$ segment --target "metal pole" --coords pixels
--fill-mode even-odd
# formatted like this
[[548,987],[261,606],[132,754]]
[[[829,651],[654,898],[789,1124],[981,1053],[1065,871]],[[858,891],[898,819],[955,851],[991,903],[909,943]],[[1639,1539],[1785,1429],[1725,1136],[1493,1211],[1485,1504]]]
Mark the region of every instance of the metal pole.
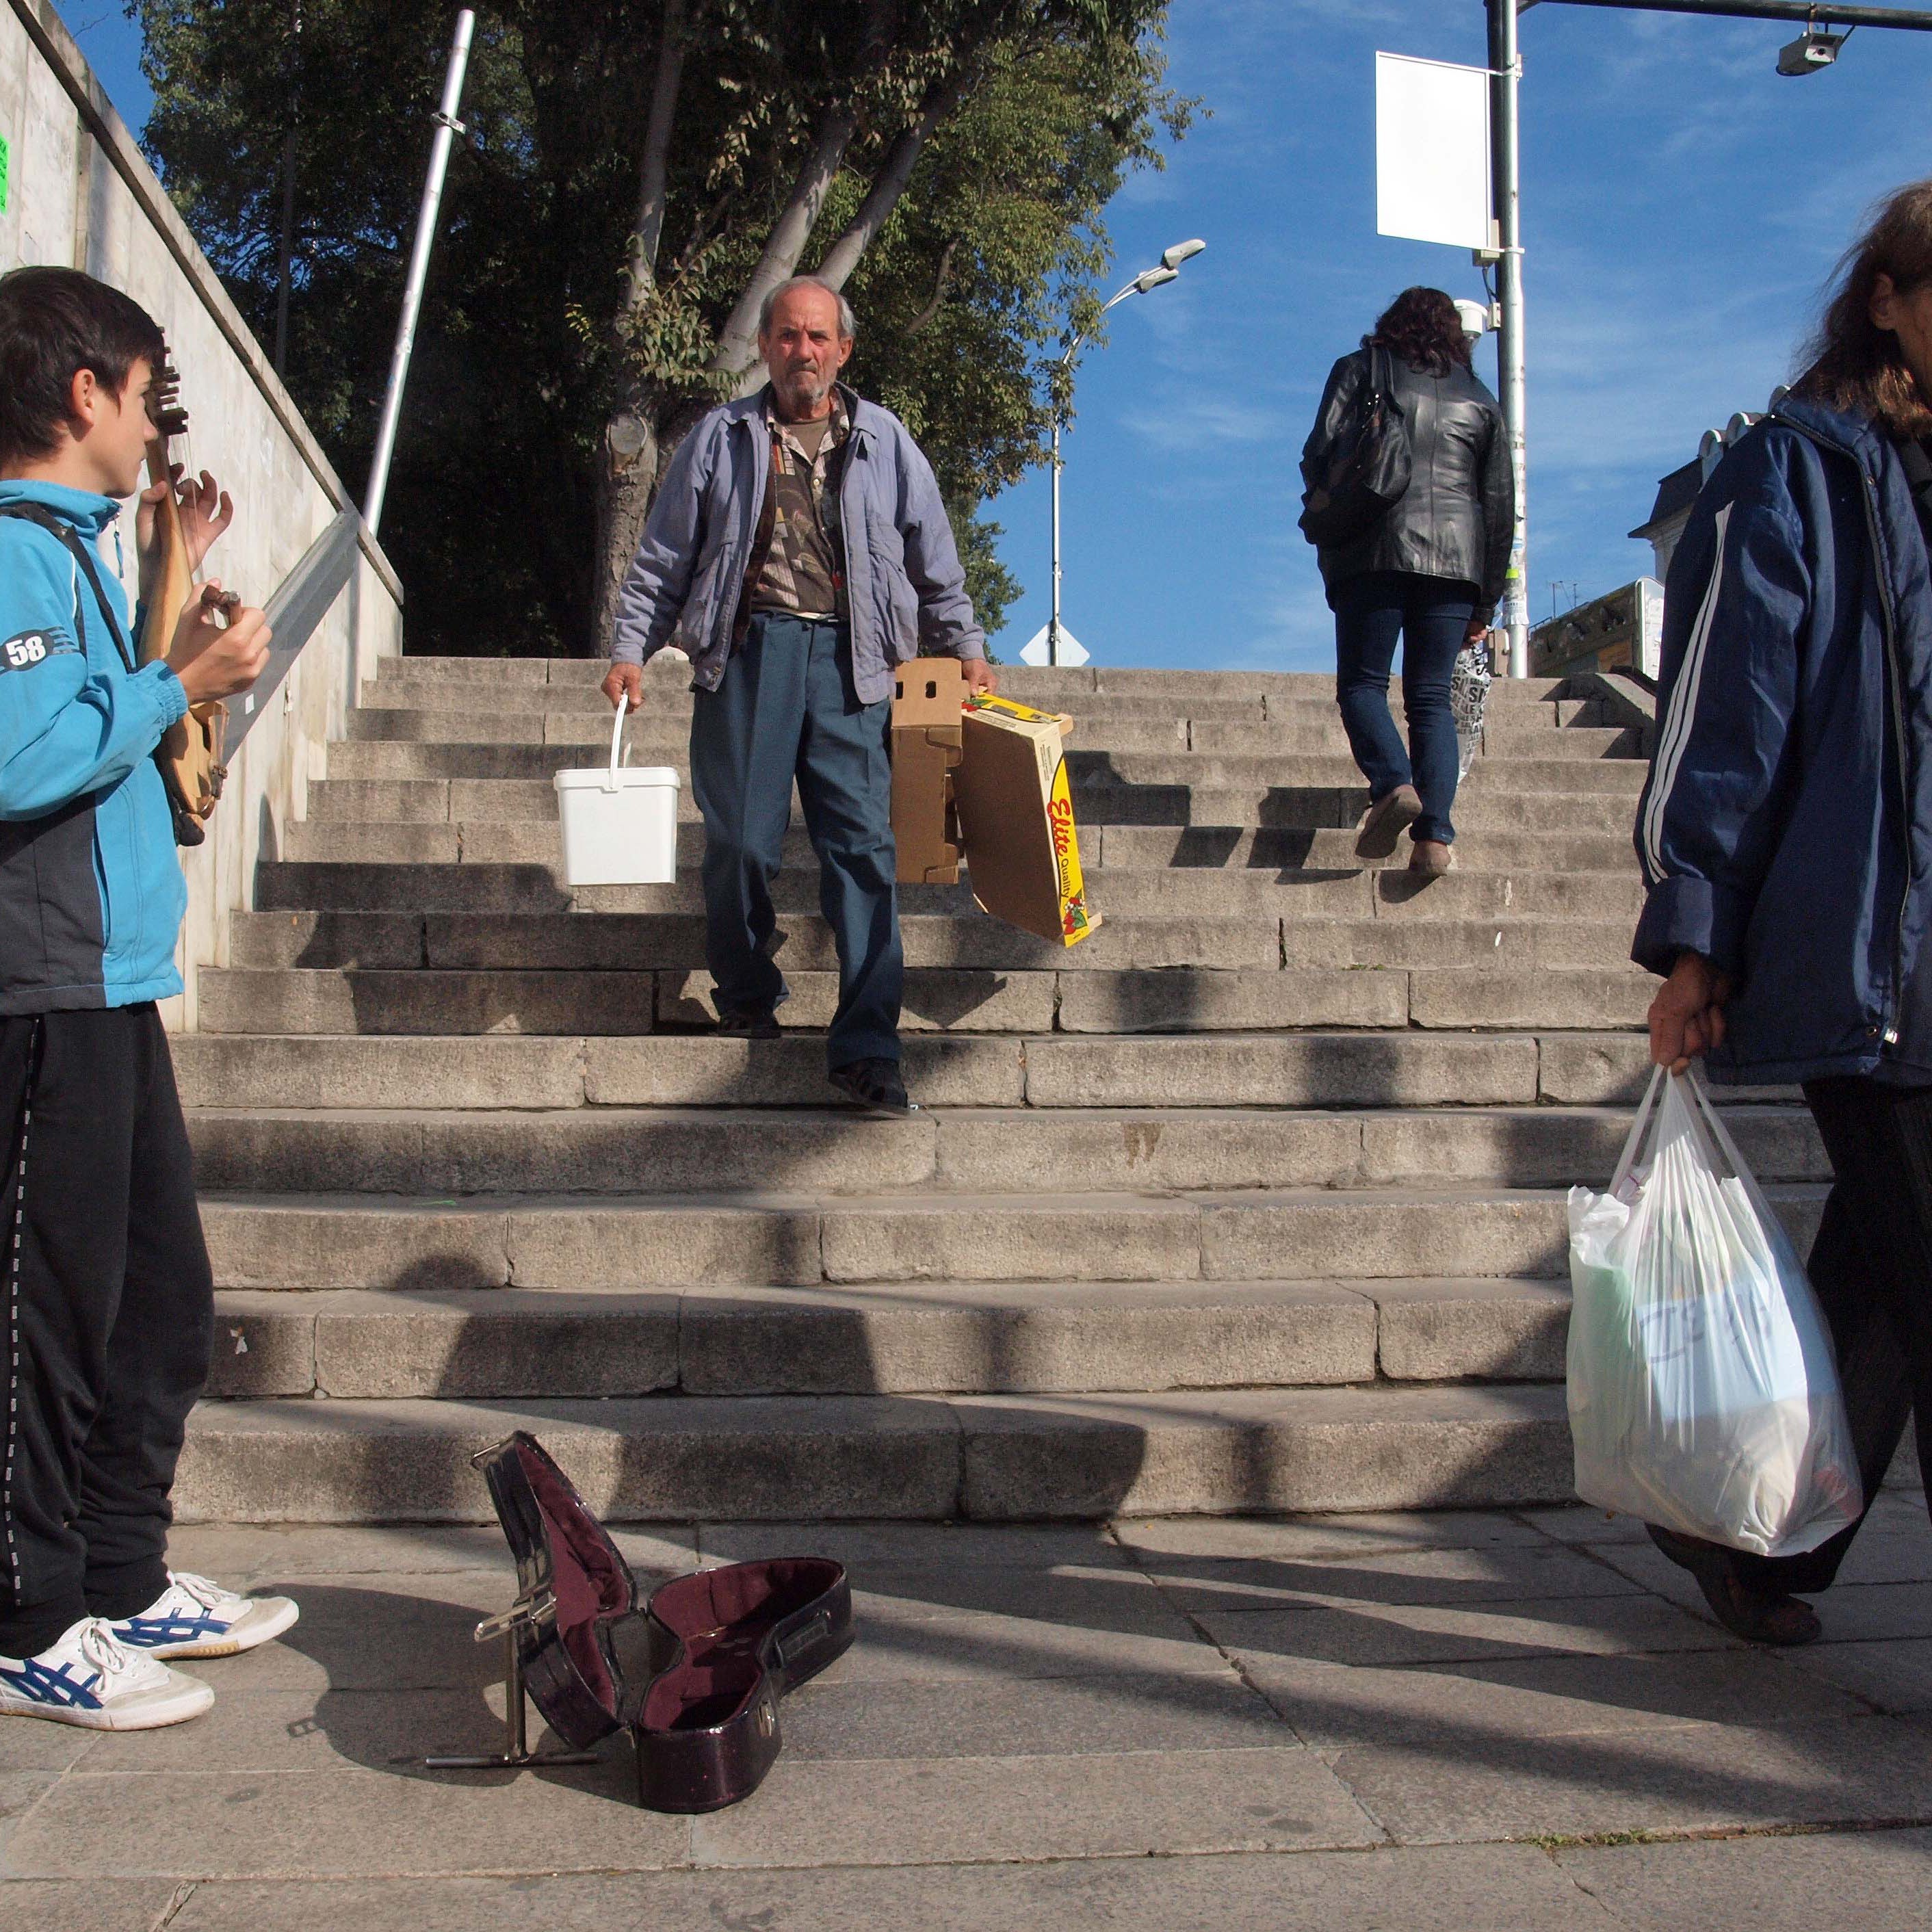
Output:
[[1048,633],[1048,664],[1057,667],[1059,662],[1061,597],[1060,425],[1060,412],[1056,404],[1052,434],[1052,608]]
[[1508,637],[1508,674],[1514,678],[1528,676],[1526,388],[1520,183],[1519,59],[1516,0],[1487,0],[1492,100],[1492,176],[1501,256],[1498,268],[1501,322],[1498,341],[1500,399],[1511,464],[1515,498],[1515,523],[1508,577],[1498,622]]
[[379,526],[446,176],[454,135],[462,129],[457,116],[473,32],[476,14],[466,8],[458,16],[424,196],[422,200],[377,440],[365,497],[364,519],[372,532]]

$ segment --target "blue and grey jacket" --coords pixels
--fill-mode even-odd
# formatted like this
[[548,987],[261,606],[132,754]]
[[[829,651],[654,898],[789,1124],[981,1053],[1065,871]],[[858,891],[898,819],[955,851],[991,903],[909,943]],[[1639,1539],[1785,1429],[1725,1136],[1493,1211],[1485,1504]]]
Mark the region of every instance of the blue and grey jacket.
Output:
[[[621,592],[610,655],[615,662],[642,663],[670,644],[692,658],[694,687],[716,690],[730,656],[734,620],[762,510],[770,468],[762,392],[710,411],[687,436],[671,460]],[[895,415],[842,388],[853,427],[839,484],[854,680],[859,700],[870,705],[891,695],[892,668],[927,648],[965,659],[984,657],[984,634],[975,620],[951,530],[934,474],[909,431]]]
[[[15,515],[0,515],[0,1016],[124,1006],[170,996],[182,990],[174,954],[187,898],[164,784],[152,757],[166,730],[187,710],[186,693],[165,664],[131,669],[122,650],[130,634],[118,582],[103,572],[104,590],[116,603],[121,637],[112,634],[76,560],[53,532]],[[0,506],[23,502],[43,506],[92,545],[120,513],[114,500],[45,483],[0,482]]]
[[1670,568],[1656,748],[1635,835],[1648,890],[1632,953],[1639,964],[1664,974],[1684,949],[1704,954],[1736,981],[1724,1046],[1710,1057],[1716,1078],[1776,1084],[1847,1073],[1932,1082],[1932,958],[1924,943],[1932,906],[1932,586],[1924,538],[1898,454],[1875,425],[1807,400],[1789,398],[1726,454],[1700,494]]

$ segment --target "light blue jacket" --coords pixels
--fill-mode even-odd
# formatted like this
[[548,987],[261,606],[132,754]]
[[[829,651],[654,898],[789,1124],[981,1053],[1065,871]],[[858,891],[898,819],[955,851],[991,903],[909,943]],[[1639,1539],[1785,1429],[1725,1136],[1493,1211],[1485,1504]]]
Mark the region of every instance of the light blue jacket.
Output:
[[[111,632],[76,560],[54,533],[18,516],[0,514],[0,1015],[119,1006],[169,997],[182,990],[174,956],[187,898],[165,788],[152,756],[165,732],[188,709],[183,686],[164,664],[130,669],[123,650],[133,649],[124,596],[111,572],[99,572],[120,631]],[[0,508],[25,502],[50,512],[91,548],[120,513],[114,500],[46,483],[0,482]]]
[[[610,655],[615,662],[641,663],[670,644],[692,658],[694,687],[715,691],[730,660],[734,622],[768,485],[770,465],[763,392],[710,411],[680,445],[658,491],[621,594]],[[986,643],[964,588],[963,570],[932,469],[898,417],[842,388],[853,425],[839,488],[856,694],[866,705],[890,697],[893,668],[926,649],[963,658],[984,658]]]

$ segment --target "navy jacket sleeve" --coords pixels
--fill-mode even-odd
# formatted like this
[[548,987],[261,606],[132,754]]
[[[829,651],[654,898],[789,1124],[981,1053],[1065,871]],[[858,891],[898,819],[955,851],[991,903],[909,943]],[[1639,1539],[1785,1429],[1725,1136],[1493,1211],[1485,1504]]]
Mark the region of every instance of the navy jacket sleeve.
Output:
[[1742,976],[1743,938],[1780,835],[1799,662],[1811,616],[1811,574],[1802,528],[1767,433],[1760,430],[1731,453],[1696,506],[1670,568],[1657,744],[1638,813],[1635,839],[1648,890],[1631,956],[1648,970],[1667,974],[1680,951],[1700,952],[1734,978]]

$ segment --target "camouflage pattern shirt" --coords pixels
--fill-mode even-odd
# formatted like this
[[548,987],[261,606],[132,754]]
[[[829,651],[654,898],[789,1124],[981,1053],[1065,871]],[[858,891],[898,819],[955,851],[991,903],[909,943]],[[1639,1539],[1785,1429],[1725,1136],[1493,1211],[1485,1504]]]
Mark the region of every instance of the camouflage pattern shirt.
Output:
[[767,396],[765,412],[766,427],[776,446],[769,486],[773,492],[775,512],[772,544],[750,601],[752,610],[780,611],[807,617],[848,620],[848,608],[842,558],[838,490],[842,452],[850,432],[850,416],[842,397],[834,389],[830,416],[803,424],[778,422]]

